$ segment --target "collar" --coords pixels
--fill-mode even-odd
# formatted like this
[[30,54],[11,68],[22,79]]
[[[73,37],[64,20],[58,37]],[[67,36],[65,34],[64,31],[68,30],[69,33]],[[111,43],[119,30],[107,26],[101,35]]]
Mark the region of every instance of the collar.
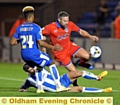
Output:
[[58,28],[66,29],[58,22],[58,21],[57,19],[56,24]]
[[59,22],[58,21],[57,19],[56,24],[58,28],[61,28],[61,26]]

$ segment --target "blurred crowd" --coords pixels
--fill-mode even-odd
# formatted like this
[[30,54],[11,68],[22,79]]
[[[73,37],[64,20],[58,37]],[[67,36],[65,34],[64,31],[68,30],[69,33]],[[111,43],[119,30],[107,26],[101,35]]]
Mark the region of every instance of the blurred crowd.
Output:
[[96,15],[97,13],[96,20],[97,24],[98,22],[97,32],[98,36],[100,33],[100,29],[104,27],[107,19],[109,19],[111,12],[114,13],[114,16],[112,17],[111,26],[110,25],[111,31],[111,37],[113,38],[120,39],[120,2],[118,2],[117,6],[114,8],[110,8],[107,4],[106,0],[101,0],[101,1],[98,7],[97,8]]

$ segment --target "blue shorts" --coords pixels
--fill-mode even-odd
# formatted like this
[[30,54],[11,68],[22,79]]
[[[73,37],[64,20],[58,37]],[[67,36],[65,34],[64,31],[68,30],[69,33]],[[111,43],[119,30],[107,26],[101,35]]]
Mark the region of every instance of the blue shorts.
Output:
[[67,74],[63,74],[60,78],[60,80],[61,84],[67,88],[68,87],[72,84],[72,83],[68,77]]
[[22,54],[22,57],[23,59],[29,66],[34,67],[36,65],[37,66],[46,67],[44,66],[49,66],[52,62],[52,60],[49,55],[43,52],[40,52],[36,54]]
[[[51,75],[47,75],[47,76],[44,82],[43,83],[44,90],[50,91],[54,91],[52,92],[56,91],[56,86],[54,81]],[[68,77],[67,74],[63,74],[65,75],[60,76],[60,80],[61,84],[67,88],[68,87],[72,84],[72,83]]]

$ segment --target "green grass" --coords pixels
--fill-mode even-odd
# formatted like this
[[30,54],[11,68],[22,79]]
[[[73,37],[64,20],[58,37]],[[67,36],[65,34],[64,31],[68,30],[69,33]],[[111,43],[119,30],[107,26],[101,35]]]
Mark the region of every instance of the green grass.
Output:
[[[120,105],[119,96],[120,98],[120,92],[105,93],[72,93],[64,92],[57,94],[59,93],[53,93],[49,92],[44,94],[37,94],[35,93],[36,89],[32,88],[28,89],[28,91],[26,92],[18,92],[19,88],[23,83],[25,79],[26,77],[27,79],[27,75],[22,69],[22,64],[4,63],[0,63],[0,96],[2,97],[7,96],[30,97],[50,97],[54,96],[61,97],[110,97],[108,96],[113,97],[114,101],[114,105]],[[78,80],[78,84],[81,86],[92,87],[102,88],[111,87],[114,89],[112,90],[118,90],[120,91],[120,71],[112,70],[108,70],[109,72],[109,74],[101,81],[88,80],[83,78],[79,78]],[[60,74],[66,73],[67,71],[66,69],[62,67],[58,67]],[[89,72],[92,72],[98,74],[104,70],[93,70]],[[84,70],[86,70],[85,68]]]

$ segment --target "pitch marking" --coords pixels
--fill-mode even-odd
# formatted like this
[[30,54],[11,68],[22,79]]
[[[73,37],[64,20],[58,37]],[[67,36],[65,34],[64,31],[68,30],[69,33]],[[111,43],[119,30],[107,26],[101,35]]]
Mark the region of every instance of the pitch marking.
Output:
[[5,80],[16,81],[23,82],[24,80],[12,78],[8,78],[0,77],[0,79]]

